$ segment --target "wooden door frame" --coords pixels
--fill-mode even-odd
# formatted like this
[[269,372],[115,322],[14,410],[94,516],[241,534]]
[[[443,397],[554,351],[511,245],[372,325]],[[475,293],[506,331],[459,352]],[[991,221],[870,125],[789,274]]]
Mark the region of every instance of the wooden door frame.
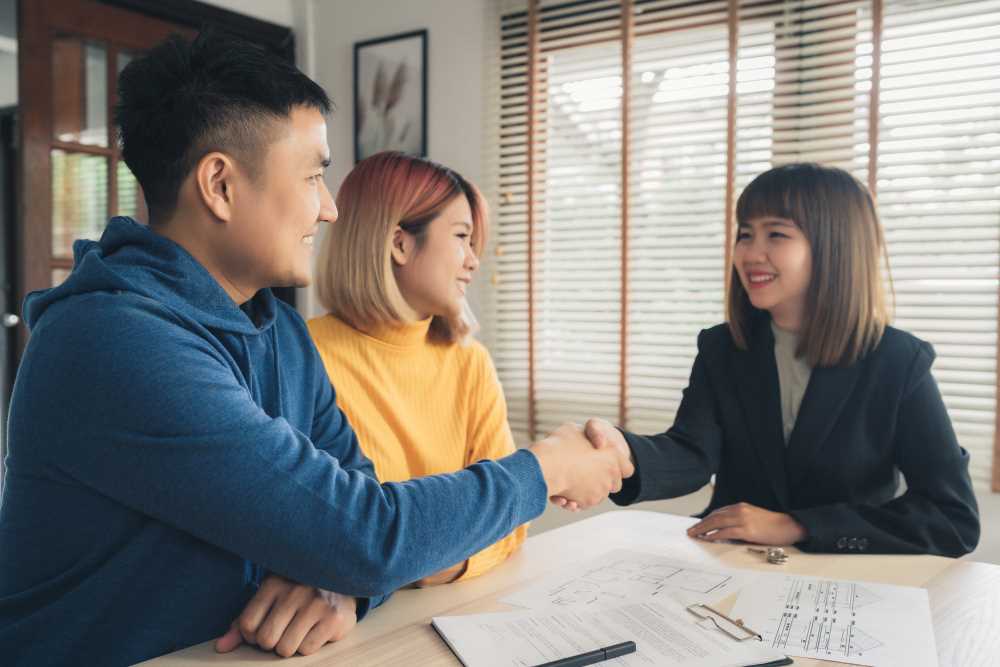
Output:
[[293,31],[289,27],[282,26],[194,0],[97,0],[102,4],[118,7],[151,17],[165,20],[198,29],[208,26],[214,27],[254,42],[284,57],[290,62],[295,63],[295,40]]
[[[192,0],[18,0],[19,79],[18,86],[20,164],[14,239],[15,257],[12,306],[18,313],[24,298],[29,292],[51,286],[51,229],[52,203],[49,197],[26,198],[25,192],[51,192],[51,163],[49,151],[52,143],[51,75],[52,61],[51,43],[54,33],[61,31],[115,44],[120,48],[144,51],[177,31],[177,25],[192,35],[202,28],[209,27],[250,40],[293,62],[295,58],[295,41],[291,29]],[[16,347],[19,355],[27,341],[27,330],[22,319],[18,332]],[[294,304],[294,288],[275,290],[282,298]],[[31,257],[46,257],[46,262],[28,262]],[[109,99],[115,95],[114,86],[109,86]],[[100,4],[100,14],[89,10]],[[109,67],[115,67],[113,59],[109,59]]]

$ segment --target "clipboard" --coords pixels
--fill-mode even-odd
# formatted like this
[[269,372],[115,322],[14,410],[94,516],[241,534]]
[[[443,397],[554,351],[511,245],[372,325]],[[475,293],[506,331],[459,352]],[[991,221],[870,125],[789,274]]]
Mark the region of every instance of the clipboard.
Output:
[[[699,619],[699,622],[708,621],[718,630],[735,641],[764,641],[761,634],[745,625],[742,619],[735,619],[723,613],[704,603],[697,603],[686,606],[686,610]],[[793,664],[792,658],[787,656],[785,658],[765,663],[759,663],[755,665],[748,665],[745,667],[776,667]]]

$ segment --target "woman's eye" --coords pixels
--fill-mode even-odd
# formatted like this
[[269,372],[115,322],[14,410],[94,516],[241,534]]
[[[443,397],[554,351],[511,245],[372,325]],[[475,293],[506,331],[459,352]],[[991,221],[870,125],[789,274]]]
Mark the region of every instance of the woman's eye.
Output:
[[737,235],[737,241],[740,241],[749,239],[750,235],[746,232],[739,232]]
[[789,238],[786,234],[779,232],[772,232],[770,236],[772,237],[770,238]]

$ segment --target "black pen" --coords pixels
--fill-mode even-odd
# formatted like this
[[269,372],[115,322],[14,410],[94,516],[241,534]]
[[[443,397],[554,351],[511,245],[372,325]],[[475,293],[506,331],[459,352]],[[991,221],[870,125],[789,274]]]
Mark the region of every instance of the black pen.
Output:
[[630,654],[636,651],[636,645],[634,641],[628,641],[587,652],[574,656],[563,658],[537,665],[536,667],[581,667],[601,662]]

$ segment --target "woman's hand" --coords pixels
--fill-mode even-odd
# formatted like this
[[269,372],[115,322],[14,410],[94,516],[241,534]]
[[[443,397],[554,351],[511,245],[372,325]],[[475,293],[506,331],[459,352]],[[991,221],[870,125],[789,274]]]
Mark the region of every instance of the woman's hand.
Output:
[[316,588],[300,584],[275,575],[269,575],[226,634],[216,640],[215,648],[220,654],[232,651],[242,643],[254,644],[265,650],[272,650],[285,658],[296,654],[310,655],[327,643],[341,639],[356,625],[356,600],[352,597],[334,594],[332,603],[327,601]]
[[711,541],[732,540],[740,540],[758,544],[776,546],[788,546],[804,540],[808,537],[807,531],[798,521],[788,514],[770,511],[747,503],[742,502],[717,509],[686,531],[689,536]]
[[[597,418],[590,418],[585,424],[584,433],[595,449],[613,447],[619,451],[623,457],[628,458],[630,468],[628,476],[634,473],[635,462],[631,451],[623,435],[608,421]],[[550,503],[572,512],[578,512],[582,508],[575,502],[560,496],[551,496]]]

